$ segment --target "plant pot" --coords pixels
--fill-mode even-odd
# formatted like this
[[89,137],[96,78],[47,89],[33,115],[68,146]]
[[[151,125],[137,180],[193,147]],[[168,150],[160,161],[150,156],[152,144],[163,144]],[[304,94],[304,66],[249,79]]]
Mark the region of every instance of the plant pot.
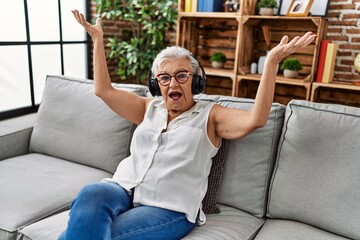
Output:
[[212,67],[215,68],[223,68],[224,64],[223,62],[218,62],[215,61],[211,62]]
[[297,71],[286,69],[285,68],[283,72],[284,76],[284,77],[289,78],[296,78],[298,75],[298,71]]
[[266,16],[270,16],[274,15],[274,8],[260,8],[259,11],[259,15]]

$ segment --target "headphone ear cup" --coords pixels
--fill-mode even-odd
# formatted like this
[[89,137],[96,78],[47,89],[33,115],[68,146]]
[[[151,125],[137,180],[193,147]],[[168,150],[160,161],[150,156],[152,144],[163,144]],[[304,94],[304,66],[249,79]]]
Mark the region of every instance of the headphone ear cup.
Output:
[[199,75],[195,75],[193,76],[192,87],[192,92],[193,94],[197,94],[204,93],[205,87],[205,80]]
[[156,78],[153,78],[152,72],[150,70],[148,78],[148,84],[149,90],[153,97],[154,96],[161,96],[161,91]]
[[198,63],[198,65],[201,71],[201,75],[197,74],[193,76],[192,89],[193,94],[198,94],[203,93],[205,92],[206,82],[206,75],[205,70],[201,64],[198,59],[193,56]]

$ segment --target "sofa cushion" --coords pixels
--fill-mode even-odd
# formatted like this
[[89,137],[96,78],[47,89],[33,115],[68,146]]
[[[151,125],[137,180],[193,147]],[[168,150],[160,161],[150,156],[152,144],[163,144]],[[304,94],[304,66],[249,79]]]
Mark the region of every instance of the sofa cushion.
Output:
[[27,154],[29,150],[29,146],[30,138],[33,128],[34,122],[37,114],[33,113],[29,114],[23,116],[1,121],[0,124],[0,160],[21,155],[23,154]]
[[[253,239],[253,237],[261,227],[264,221],[242,211],[229,207],[220,205],[221,210],[221,214],[213,214],[208,216],[206,224],[202,226],[197,227],[183,239],[186,240],[231,240],[244,240]],[[65,211],[30,225],[21,230],[19,235],[18,240],[32,240],[30,239],[52,240],[56,239],[66,227],[68,219],[69,212]]]
[[[266,215],[267,192],[272,170],[276,155],[278,140],[280,136],[285,110],[285,106],[280,104],[274,103],[271,109],[268,121],[265,127],[256,130],[249,135],[241,139],[234,140],[230,140],[228,146],[228,151],[225,163],[223,178],[220,187],[219,198],[218,202],[227,205],[232,206],[250,213],[261,218]],[[203,95],[199,97],[204,101],[214,101],[223,106],[250,110],[255,100],[231,97],[219,96],[211,96]]]
[[212,164],[210,173],[208,179],[208,188],[205,196],[202,202],[202,209],[205,214],[212,214],[221,212],[217,205],[219,190],[223,174],[227,151],[228,151],[228,140],[222,139],[221,146],[217,153],[212,159]]
[[220,209],[220,214],[212,214],[207,216],[207,220],[205,225],[196,227],[191,233],[182,239],[186,240],[228,240],[246,240],[253,239],[256,234],[264,223],[264,220],[255,217],[250,214],[229,206],[219,205]]
[[61,210],[67,209],[82,187],[90,183],[98,181],[105,177],[109,177],[112,175],[105,171],[89,167],[72,162],[40,154],[33,153],[33,154],[24,155],[0,161],[0,210],[0,239],[15,239],[17,229]]
[[360,109],[346,106],[314,103],[299,100],[290,102],[287,108],[283,134],[280,140],[279,151],[272,182],[269,204],[268,217],[288,219],[306,223],[348,238],[360,239],[360,159]]
[[66,229],[69,217],[70,209],[53,215],[47,218],[40,221],[34,223],[20,230],[18,236],[17,240],[35,240],[39,239],[44,240],[56,240],[65,229]]
[[[129,122],[115,113],[99,98],[94,93],[93,81],[77,79],[59,76],[48,76],[46,82],[42,102],[39,109],[37,120],[34,127],[30,142],[30,151],[41,153],[98,168],[114,173],[120,161],[128,155],[131,135],[134,126]],[[114,84],[114,86],[141,95],[145,95],[147,87],[138,85],[124,84]]]
[[305,224],[293,221],[285,220],[278,220],[268,219],[262,227],[260,231],[255,238],[255,240],[344,240],[349,239],[322,230]]

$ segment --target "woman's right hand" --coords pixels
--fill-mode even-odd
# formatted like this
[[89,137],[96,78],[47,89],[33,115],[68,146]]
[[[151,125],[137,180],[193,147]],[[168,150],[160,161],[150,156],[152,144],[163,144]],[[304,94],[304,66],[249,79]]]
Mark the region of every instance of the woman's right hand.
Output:
[[101,18],[97,18],[96,20],[96,24],[94,25],[93,25],[86,21],[84,15],[77,10],[73,10],[72,12],[74,15],[79,24],[80,24],[84,27],[87,32],[91,37],[94,40],[101,39],[102,41],[103,36],[103,32]]

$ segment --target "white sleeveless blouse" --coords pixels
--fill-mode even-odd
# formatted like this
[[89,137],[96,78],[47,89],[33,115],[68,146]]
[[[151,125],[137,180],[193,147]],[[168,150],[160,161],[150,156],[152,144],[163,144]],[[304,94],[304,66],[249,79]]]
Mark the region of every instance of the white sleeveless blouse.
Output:
[[133,136],[130,149],[132,154],[122,161],[119,165],[112,179],[103,179],[106,181],[112,181],[117,183],[128,191],[134,190],[134,199],[133,201],[135,206],[142,205],[154,206],[185,213],[188,220],[195,223],[200,210],[199,224],[205,223],[206,218],[201,209],[201,203],[206,193],[208,184],[208,177],[212,163],[211,158],[217,153],[218,148],[213,145],[209,139],[207,133],[207,124],[210,111],[214,104],[206,102],[199,101],[190,109],[171,121],[167,124],[168,113],[166,108],[162,99],[156,98],[150,102],[143,121],[136,129]]

